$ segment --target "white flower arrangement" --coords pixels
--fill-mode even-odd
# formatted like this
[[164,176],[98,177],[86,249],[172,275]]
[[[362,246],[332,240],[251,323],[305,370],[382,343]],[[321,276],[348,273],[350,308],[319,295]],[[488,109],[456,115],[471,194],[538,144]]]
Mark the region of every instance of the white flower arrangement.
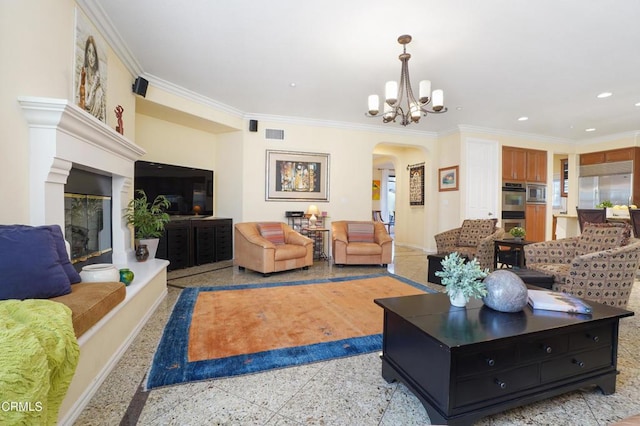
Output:
[[516,226],[516,227],[511,228],[509,232],[513,237],[520,238],[524,237],[526,232],[524,228]]
[[461,257],[456,251],[446,256],[441,262],[442,270],[434,272],[436,276],[441,277],[442,284],[445,285],[446,293],[453,298],[460,291],[468,303],[469,297],[481,298],[487,295],[487,289],[482,279],[488,275],[489,269],[482,270],[476,258],[465,263],[465,258]]

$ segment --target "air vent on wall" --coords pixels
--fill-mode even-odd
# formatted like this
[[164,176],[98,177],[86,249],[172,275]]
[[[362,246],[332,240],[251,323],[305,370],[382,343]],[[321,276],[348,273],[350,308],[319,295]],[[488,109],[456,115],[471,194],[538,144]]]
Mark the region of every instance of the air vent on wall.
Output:
[[265,135],[266,139],[271,139],[284,140],[284,130],[280,129],[266,129],[265,131]]

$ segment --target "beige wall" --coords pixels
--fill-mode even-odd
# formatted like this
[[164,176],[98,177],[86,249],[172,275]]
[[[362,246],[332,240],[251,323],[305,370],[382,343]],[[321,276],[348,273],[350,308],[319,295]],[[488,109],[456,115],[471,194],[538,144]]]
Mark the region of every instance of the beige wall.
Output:
[[[464,185],[459,191],[439,193],[437,187],[438,168],[461,164],[461,141],[468,137],[495,140],[501,145],[520,146],[549,151],[549,180],[553,169],[552,159],[554,154],[569,154],[571,160],[576,153],[636,145],[635,137],[626,136],[610,141],[594,141],[578,144],[500,132],[462,128],[438,137],[424,133],[397,133],[397,126],[390,126],[388,132],[310,124],[272,122],[261,118],[259,132],[248,132],[247,119],[240,113],[221,109],[215,103],[151,84],[145,100],[132,94],[131,87],[134,77],[109,48],[108,57],[107,126],[115,127],[114,107],[119,104],[125,108],[124,121],[125,136],[148,150],[147,159],[213,169],[215,174],[214,208],[217,216],[232,217],[235,221],[262,220],[282,220],[285,210],[306,210],[310,202],[265,202],[265,149],[312,152],[325,152],[331,154],[330,201],[319,204],[320,209],[328,211],[331,219],[369,219],[371,208],[372,153],[389,154],[395,161],[398,192],[396,202],[396,240],[401,243],[434,250],[433,234],[457,226],[463,215]],[[0,149],[0,192],[11,199],[11,207],[0,209],[0,223],[27,223],[29,216],[27,177],[28,163],[28,138],[26,122],[16,101],[19,96],[36,96],[73,99],[73,47],[76,7],[72,0],[33,0],[1,2],[0,7],[0,36],[4,65],[0,71],[0,111],[3,121]],[[425,162],[425,206],[409,207],[406,165]],[[285,141],[265,140],[264,128],[284,129]],[[144,113],[141,106],[144,102],[164,108],[162,115]]]
[[[29,161],[29,144],[27,123],[17,100],[21,96],[73,99],[73,79],[76,2],[69,0],[50,1],[42,0],[18,1],[12,0],[0,2],[0,50],[3,65],[0,69],[0,115],[2,122],[0,133],[0,192],[5,200],[12,200],[0,209],[0,223],[29,223],[28,181]],[[116,119],[113,110],[118,103],[124,107],[124,122],[125,136],[132,138],[135,127],[135,97],[131,93],[132,77],[109,48],[108,53],[107,125],[115,129]]]

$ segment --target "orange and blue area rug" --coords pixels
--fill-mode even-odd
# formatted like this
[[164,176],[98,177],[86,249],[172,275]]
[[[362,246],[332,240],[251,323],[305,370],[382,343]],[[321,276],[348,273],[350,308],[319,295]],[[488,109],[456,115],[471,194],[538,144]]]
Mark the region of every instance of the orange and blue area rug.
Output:
[[147,378],[147,389],[201,380],[241,375],[377,351],[382,348],[383,310],[373,303],[374,299],[435,292],[425,286],[391,273],[361,276],[277,283],[234,285],[214,287],[187,288],[182,291],[164,331]]

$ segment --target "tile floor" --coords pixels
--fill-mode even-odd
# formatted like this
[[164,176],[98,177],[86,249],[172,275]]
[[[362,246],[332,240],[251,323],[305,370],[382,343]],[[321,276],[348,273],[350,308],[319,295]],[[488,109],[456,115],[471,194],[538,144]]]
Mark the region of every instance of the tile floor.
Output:
[[[388,384],[380,377],[381,362],[377,353],[368,354],[228,379],[212,380],[163,388],[145,392],[140,389],[166,322],[182,287],[273,281],[289,281],[321,277],[365,274],[379,272],[381,267],[334,267],[325,262],[318,262],[308,270],[275,274],[268,278],[249,271],[239,271],[228,264],[219,265],[222,269],[205,273],[208,267],[170,272],[168,295],[76,421],[77,425],[357,425],[430,425],[429,416],[416,397],[402,384]],[[640,412],[640,317],[634,316],[621,321],[617,390],[615,394],[606,396],[594,388],[587,388],[482,419],[477,425],[606,425]],[[442,290],[440,286],[426,283],[427,257],[423,252],[397,246],[389,271]],[[640,287],[634,287],[629,310],[637,310],[640,306]]]

